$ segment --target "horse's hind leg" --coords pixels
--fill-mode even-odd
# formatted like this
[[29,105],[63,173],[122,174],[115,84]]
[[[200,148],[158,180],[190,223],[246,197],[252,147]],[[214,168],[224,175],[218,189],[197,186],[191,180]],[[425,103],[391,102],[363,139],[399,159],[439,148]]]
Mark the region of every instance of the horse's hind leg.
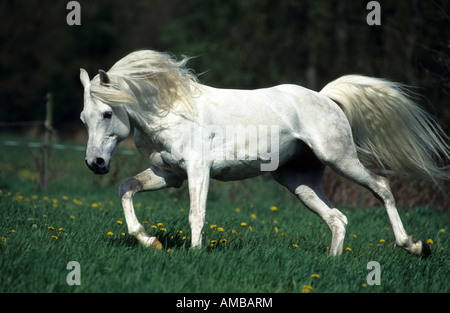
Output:
[[338,173],[368,189],[381,201],[385,208],[392,226],[396,241],[396,244],[411,253],[422,256],[426,256],[430,255],[430,248],[424,243],[407,234],[403,226],[395,205],[395,201],[390,188],[389,182],[386,178],[372,174],[362,165],[356,156],[356,152],[352,153],[352,150],[346,150],[345,155],[331,161],[326,159],[325,163]]
[[291,162],[279,168],[272,173],[275,179],[298,197],[303,204],[313,212],[320,216],[331,230],[332,234],[332,240],[330,248],[330,255],[339,255],[342,253],[346,230],[347,220],[346,216],[343,214],[332,205],[325,196],[322,189],[321,182],[324,169],[324,165],[311,154],[307,159],[300,162]]

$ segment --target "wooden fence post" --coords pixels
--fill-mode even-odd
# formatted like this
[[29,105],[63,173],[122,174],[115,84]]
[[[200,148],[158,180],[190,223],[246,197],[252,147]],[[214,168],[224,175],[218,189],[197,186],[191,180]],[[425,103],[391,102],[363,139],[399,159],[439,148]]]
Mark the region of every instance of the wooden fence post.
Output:
[[43,149],[42,167],[41,180],[41,186],[44,191],[48,190],[49,174],[49,164],[50,136],[53,131],[52,123],[53,117],[53,96],[51,92],[48,92],[46,96],[46,117],[44,125],[45,127],[45,137]]

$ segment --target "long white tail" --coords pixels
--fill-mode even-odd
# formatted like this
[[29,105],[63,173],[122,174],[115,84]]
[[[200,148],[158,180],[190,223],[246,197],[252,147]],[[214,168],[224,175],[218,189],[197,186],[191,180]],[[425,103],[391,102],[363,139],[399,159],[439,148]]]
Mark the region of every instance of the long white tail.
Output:
[[352,128],[353,137],[360,157],[363,162],[374,159],[382,168],[389,168],[398,172],[433,180],[440,179],[449,179],[450,175],[445,166],[450,157],[449,138],[435,121],[433,117],[413,102],[411,95],[404,85],[385,80],[357,75],[350,75],[341,77],[325,86],[320,92],[335,101],[342,109],[346,115]]

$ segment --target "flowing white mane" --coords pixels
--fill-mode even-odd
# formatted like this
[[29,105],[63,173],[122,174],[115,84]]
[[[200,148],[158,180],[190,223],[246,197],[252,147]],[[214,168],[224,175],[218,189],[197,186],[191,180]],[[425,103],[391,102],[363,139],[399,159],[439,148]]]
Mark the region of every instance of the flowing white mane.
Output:
[[149,50],[140,50],[129,54],[114,64],[107,73],[110,81],[106,84],[101,82],[98,75],[92,82],[90,90],[92,96],[111,106],[130,104],[143,106],[149,109],[155,109],[160,112],[193,113],[193,109],[191,101],[193,85],[197,82],[196,76],[188,69],[185,66],[189,59],[185,57],[180,61],[176,60],[168,54]]

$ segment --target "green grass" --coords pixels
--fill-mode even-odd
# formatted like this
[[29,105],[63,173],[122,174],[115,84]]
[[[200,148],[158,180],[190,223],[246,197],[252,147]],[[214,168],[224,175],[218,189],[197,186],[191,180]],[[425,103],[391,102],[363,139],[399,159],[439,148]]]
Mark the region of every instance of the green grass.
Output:
[[[146,166],[139,156],[115,155],[112,167],[122,164],[121,168],[109,176],[96,177],[85,167],[83,152],[53,150],[51,167],[53,176],[50,190],[43,192],[36,189],[37,168],[29,151],[16,147],[2,147],[0,158],[0,292],[277,292],[300,293],[305,286],[311,286],[313,292],[450,292],[449,273],[450,264],[449,215],[427,207],[398,209],[406,230],[422,240],[431,239],[432,257],[426,260],[415,257],[394,246],[394,237],[385,211],[381,208],[339,208],[349,219],[344,253],[340,258],[327,257],[331,236],[325,224],[316,216],[303,207],[281,187],[266,177],[231,183],[212,183],[209,199],[202,248],[198,250],[189,250],[188,200],[186,187],[137,195],[135,199],[137,215],[149,234],[156,235],[165,247],[162,252],[141,247],[128,233],[117,193],[119,181],[134,174]],[[370,271],[366,268],[369,261],[378,261],[381,267],[381,285],[367,286],[366,278]],[[69,261],[78,261],[81,267],[81,285],[69,286],[65,280],[70,271],[66,267]],[[36,159],[38,149],[33,152]]]

